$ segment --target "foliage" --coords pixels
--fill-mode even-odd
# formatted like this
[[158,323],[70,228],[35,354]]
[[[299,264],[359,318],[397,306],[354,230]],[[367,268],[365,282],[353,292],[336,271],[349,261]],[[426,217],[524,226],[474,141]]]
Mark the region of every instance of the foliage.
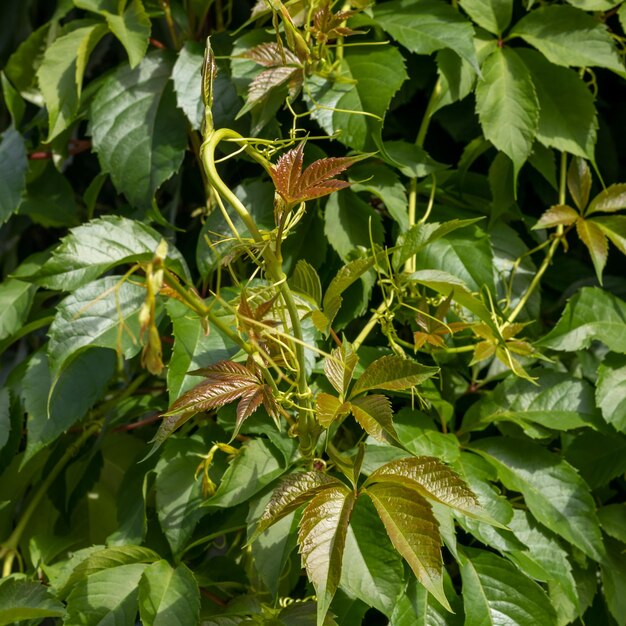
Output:
[[29,0],[0,7],[0,263],[0,475],[0,624],[134,625],[335,624],[563,626],[589,624],[626,625],[626,305],[622,255],[626,254],[624,97],[626,5],[617,0],[378,0],[260,0]]

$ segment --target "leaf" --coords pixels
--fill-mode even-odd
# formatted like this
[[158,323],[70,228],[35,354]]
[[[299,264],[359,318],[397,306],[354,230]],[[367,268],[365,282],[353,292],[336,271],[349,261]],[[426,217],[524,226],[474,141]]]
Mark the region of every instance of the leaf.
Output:
[[608,258],[608,243],[607,238],[601,228],[590,220],[580,218],[576,223],[576,228],[578,236],[587,248],[590,254],[596,273],[599,282],[602,286],[602,274]]
[[389,541],[385,537],[385,530],[372,503],[366,498],[358,498],[349,524],[344,551],[344,561],[350,565],[342,568],[339,588],[350,595],[356,597],[390,617],[397,601],[403,592],[404,568],[400,556]]
[[539,107],[539,119],[536,137],[543,145],[593,160],[598,124],[593,95],[578,74],[569,69],[560,67],[548,61],[540,54],[532,50],[517,48],[516,51],[530,72],[536,91]]
[[372,501],[384,525],[390,539],[396,549],[408,563],[419,582],[447,609],[451,610],[443,589],[442,564],[438,524],[427,501],[413,490],[400,484],[379,483],[367,486],[364,492]]
[[365,431],[371,436],[381,441],[388,442],[398,439],[393,423],[393,414],[391,403],[387,397],[381,394],[372,394],[353,399],[350,404],[352,413],[356,420]]
[[598,288],[583,287],[570,298],[559,320],[554,328],[535,345],[539,347],[549,348],[554,350],[573,351],[588,348],[593,340],[603,341],[614,352],[626,353],[626,303],[609,293]]
[[[444,170],[449,166],[433,160],[424,149],[412,143],[397,140],[399,141],[387,141],[383,143],[384,151],[381,156],[391,163],[395,167],[404,175],[410,178],[422,178],[436,172]],[[452,53],[456,58],[456,54]]]
[[545,211],[537,222],[532,228],[537,229],[551,228],[560,225],[570,225],[576,223],[580,215],[571,207],[567,205],[554,205]]
[[314,495],[331,486],[342,486],[341,482],[337,479],[316,470],[293,473],[283,478],[277,488],[273,491],[271,499],[258,521],[257,527],[250,540],[250,544],[263,532],[272,525],[312,499]]
[[434,457],[422,456],[423,457],[404,458],[388,462],[371,473],[365,484],[382,482],[402,485],[417,492],[423,496],[436,502],[455,509],[473,518],[494,522],[488,516],[483,514],[476,497],[457,473]]
[[494,626],[501,624],[520,626],[531,626],[537,624],[548,626],[556,626],[556,615],[550,601],[541,587],[523,574],[513,565],[504,559],[494,554],[483,551],[467,549],[469,558],[464,558],[461,569],[466,626]]
[[337,397],[321,392],[317,395],[316,402],[315,415],[319,424],[325,428],[329,428],[335,421],[344,417],[350,413],[350,403],[346,402],[341,402]]
[[350,396],[352,398],[368,390],[379,389],[394,391],[405,390],[420,384],[437,373],[439,368],[422,365],[414,361],[395,355],[389,355],[380,358],[371,363],[365,370],[353,387]]
[[334,191],[348,187],[351,183],[334,179],[336,175],[344,171],[355,162],[355,158],[351,157],[317,159],[302,172],[304,141],[295,148],[282,155],[270,171],[271,176],[277,191],[288,205],[292,205],[324,196]]
[[618,249],[622,254],[626,254],[626,216],[612,216],[601,216],[590,218],[591,222],[600,228],[609,239]]
[[481,430],[501,420],[510,421],[517,424],[526,430],[528,424],[538,424],[543,427],[558,430],[570,430],[587,426],[595,427],[598,421],[598,412],[595,405],[593,387],[583,379],[574,378],[566,373],[537,368],[529,372],[534,379],[534,383],[518,378],[508,378],[497,386],[481,400],[470,407],[464,416],[462,431]]
[[356,498],[355,494],[342,484],[326,488],[315,496],[304,511],[298,534],[298,541],[303,563],[309,579],[315,588],[318,602],[317,609],[317,625],[322,626],[332,600],[340,581],[344,548],[348,526]]
[[9,279],[0,284],[0,340],[10,337],[22,327],[26,321],[30,312],[36,290],[36,287],[30,283],[17,279]]
[[478,80],[476,91],[476,108],[485,138],[491,141],[497,149],[505,153],[513,161],[516,174],[531,154],[533,142],[539,125],[539,103],[530,73],[516,52],[511,48],[498,48],[484,63],[482,67],[483,78]]
[[568,189],[578,208],[582,213],[588,204],[590,191],[592,183],[591,173],[588,165],[586,161],[580,158],[573,158],[568,169],[567,180]]
[[472,449],[481,454],[496,468],[499,477],[506,488],[522,493],[530,511],[539,522],[577,547],[587,555],[596,560],[601,560],[604,550],[593,500],[585,483],[571,465],[542,447],[525,440],[517,440],[493,437],[479,440],[472,444]]
[[577,438],[568,446],[565,452],[565,456],[568,462],[575,466],[588,485],[593,489],[606,485],[613,479],[626,472],[626,438],[622,434],[609,431],[607,434],[590,431],[586,431],[579,434]]
[[599,507],[598,514],[602,528],[607,534],[626,544],[626,503],[618,503]]
[[[35,453],[51,442],[86,415],[88,411],[104,394],[115,369],[115,358],[111,351],[100,349],[92,349],[79,354],[69,365],[60,372],[52,387],[53,380],[48,359],[44,351],[35,352],[30,360],[22,382],[22,398],[28,416],[27,423],[27,444],[23,463],[33,457]],[[80,393],[75,392],[80,388]]]
[[358,363],[359,358],[348,342],[343,342],[341,346],[332,350],[330,356],[325,358],[324,365],[324,372],[328,380],[339,394],[343,397],[346,395],[348,388],[353,376],[354,370]]
[[292,289],[303,295],[308,296],[319,307],[322,301],[322,288],[319,276],[313,266],[303,259],[298,259],[292,275],[289,279],[289,284]]
[[598,212],[615,212],[626,208],[626,184],[622,183],[618,183],[609,186],[592,199],[585,213],[587,215]]
[[520,37],[536,48],[552,63],[572,67],[581,67],[594,66],[607,68],[623,76],[625,69],[605,25],[593,17],[578,9],[562,5],[548,5],[532,11],[517,22],[509,37]]
[[462,8],[478,25],[495,35],[500,36],[509,25],[511,20],[513,7],[513,0],[463,0]]
[[138,600],[141,623],[147,626],[183,626],[195,624],[199,621],[200,601],[200,594],[196,580],[191,571],[182,563],[173,569],[166,560],[160,560],[145,568],[138,585]]
[[607,542],[607,557],[605,562],[601,564],[602,584],[607,604],[611,613],[619,626],[624,626],[626,623],[626,557],[624,554],[625,545],[610,538]]
[[[240,450],[227,469],[214,496],[206,501],[206,506],[222,508],[231,507],[246,501],[287,471],[285,460],[271,444],[262,439],[250,439]],[[291,458],[297,446],[293,440],[289,440],[289,447],[286,457]]]
[[[313,117],[328,134],[339,133],[338,138],[343,144],[358,151],[376,150],[375,137],[380,136],[381,125],[393,97],[407,77],[404,59],[399,50],[392,46],[385,46],[366,49],[346,48],[340,67],[341,73],[341,81],[332,81],[315,76],[305,84],[306,100]],[[380,80],[380,76],[385,76],[385,81]]]
[[[184,115],[176,106],[174,93],[170,81],[172,66],[169,56],[159,50],[148,54],[135,69],[122,65],[106,79],[96,95],[91,106],[91,130],[93,145],[103,171],[110,174],[115,187],[124,194],[132,205],[143,208],[150,207],[156,190],[180,168],[187,143]],[[120,117],[124,117],[124,124],[117,123]]]
[[[79,109],[82,87],[83,77],[89,56],[97,44],[107,32],[106,26],[100,23],[88,22],[87,24],[59,37],[46,49],[42,63],[37,72],[37,77],[49,115],[49,128],[47,142],[51,141],[69,126],[75,119]],[[75,22],[80,25],[85,22]]]
[[599,365],[598,372],[598,378],[596,386],[596,401],[601,410],[605,420],[619,431],[626,433],[626,357],[621,355],[607,354]]
[[[162,238],[159,233],[152,228],[138,221],[116,216],[104,216],[72,229],[68,235],[62,239],[60,245],[55,249],[51,258],[31,277],[36,283],[49,289],[72,291],[92,281],[101,274],[118,265],[151,261]],[[182,278],[190,279],[190,274],[185,261],[180,253],[170,245],[164,264]]]
[[0,582],[0,625],[2,626],[25,620],[48,617],[63,617],[65,613],[65,607],[50,594],[46,587],[40,583],[8,577]]
[[374,211],[372,207],[361,199],[352,190],[345,190],[331,196],[326,204],[324,232],[329,242],[344,262],[348,262],[352,253],[356,249],[371,249],[371,243],[382,245],[384,237],[383,225],[380,215]]
[[134,626],[137,607],[138,585],[143,572],[147,568],[145,564],[136,563],[103,570],[94,574],[88,579],[77,584],[69,595],[67,603],[67,616],[64,623],[70,626],[95,626],[102,624],[105,620],[118,626]]
[[146,290],[144,285],[128,282],[120,283],[119,277],[109,276],[84,285],[65,298],[57,307],[56,315],[49,329],[50,341],[48,351],[52,372],[59,373],[71,358],[87,347],[101,347],[116,350],[129,360],[141,350],[139,313],[146,296]]
[[128,55],[131,68],[135,68],[145,56],[151,31],[151,22],[141,0],[130,0],[122,14],[118,15],[104,11],[102,12],[111,31],[123,45]]
[[437,0],[395,0],[376,7],[373,13],[375,23],[391,34],[393,38],[414,53],[427,54],[449,47],[472,65],[477,73],[479,72],[473,41],[473,30],[469,22],[449,5]]
[[24,138],[11,126],[2,133],[0,144],[0,185],[3,191],[0,195],[0,225],[7,221],[11,215],[17,211],[26,187],[26,175],[28,164]]

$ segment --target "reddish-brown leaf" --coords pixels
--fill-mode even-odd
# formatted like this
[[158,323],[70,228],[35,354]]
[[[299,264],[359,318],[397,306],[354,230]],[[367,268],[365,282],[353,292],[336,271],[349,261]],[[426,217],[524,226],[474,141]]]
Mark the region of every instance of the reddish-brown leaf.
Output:
[[256,411],[263,401],[264,397],[262,386],[253,386],[255,387],[250,387],[241,395],[241,399],[237,407],[237,415],[234,433],[233,436],[237,435],[241,426],[245,420],[249,417]]
[[301,75],[301,71],[297,68],[288,66],[278,66],[263,71],[253,79],[249,86],[247,100],[244,109],[248,110],[257,103],[264,99],[272,89],[292,79],[297,75]]
[[289,49],[280,46],[275,42],[267,42],[259,45],[243,53],[241,56],[249,59],[267,68],[291,65],[299,65],[299,61],[296,55],[292,53]]
[[347,181],[333,179],[333,177],[349,168],[357,159],[353,157],[330,158],[318,159],[302,172],[304,141],[298,147],[289,151],[281,157],[270,173],[278,192],[287,204],[294,204],[324,196],[350,185]]

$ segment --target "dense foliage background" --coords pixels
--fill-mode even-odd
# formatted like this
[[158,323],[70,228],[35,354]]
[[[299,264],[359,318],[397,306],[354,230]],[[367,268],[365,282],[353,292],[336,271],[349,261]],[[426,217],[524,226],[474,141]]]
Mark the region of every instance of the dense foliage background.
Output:
[[322,0],[7,0],[0,5],[0,260],[3,278],[0,284],[0,624],[135,625],[333,624],[506,625],[626,624],[626,283],[623,270],[626,251],[626,67],[626,5],[614,0],[411,0],[326,2]]

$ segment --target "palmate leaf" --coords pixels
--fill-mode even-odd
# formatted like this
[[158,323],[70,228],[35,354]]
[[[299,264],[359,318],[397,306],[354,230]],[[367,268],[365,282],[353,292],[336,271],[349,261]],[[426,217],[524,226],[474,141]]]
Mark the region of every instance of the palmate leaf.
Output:
[[367,367],[352,389],[350,398],[369,390],[376,389],[395,391],[405,390],[420,384],[437,373],[439,368],[423,365],[396,355],[388,355],[376,360]]
[[344,547],[350,518],[357,496],[344,485],[332,485],[316,495],[303,512],[303,516],[298,535],[298,543],[307,574],[315,589],[318,600],[317,615],[317,625],[322,626],[329,607],[340,581]]
[[344,171],[359,159],[359,157],[325,158],[314,162],[302,172],[304,143],[303,141],[296,147],[280,157],[277,163],[271,169],[270,174],[278,192],[289,206],[301,202],[321,197],[343,188],[350,186],[350,182],[332,179],[338,174]]
[[312,498],[317,492],[332,486],[340,487],[344,485],[339,480],[321,472],[313,470],[291,474],[285,477],[274,491],[271,498],[259,520],[256,529],[249,542],[254,541],[258,535]]
[[397,551],[406,559],[418,580],[446,609],[451,610],[443,589],[443,577],[439,530],[437,522],[427,501],[412,489],[400,484],[379,483],[365,487],[364,493],[370,497],[376,508],[389,537]]
[[471,517],[493,522],[487,515],[483,513],[476,497],[459,475],[436,458],[427,456],[405,458],[389,462],[371,473],[365,485],[382,482],[400,484],[434,501],[453,508]]
[[350,404],[353,416],[360,425],[368,434],[382,442],[390,442],[390,440],[397,440],[397,434],[393,425],[393,413],[390,400],[385,396],[381,394],[372,394],[352,400]]

